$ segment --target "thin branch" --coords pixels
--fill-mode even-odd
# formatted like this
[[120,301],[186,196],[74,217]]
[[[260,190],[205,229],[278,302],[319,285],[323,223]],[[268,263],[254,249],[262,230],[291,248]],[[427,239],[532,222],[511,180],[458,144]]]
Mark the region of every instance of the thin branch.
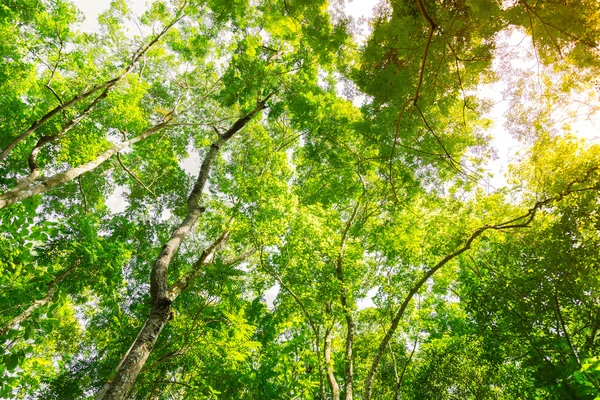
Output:
[[87,214],[88,212],[88,208],[87,197],[83,189],[83,187],[81,177],[82,175],[77,176],[78,184],[82,197],[84,208],[85,213]]
[[438,79],[440,70],[441,70],[442,66],[446,64],[445,59],[447,50],[445,46],[443,48],[443,52],[440,58],[437,69],[435,70],[435,74],[433,75],[433,79],[431,79],[431,87],[430,94],[433,98],[435,96],[435,92],[437,80]]
[[399,399],[400,391],[406,371],[415,353],[417,346],[418,346],[419,338],[418,334],[417,334],[412,350],[409,356],[404,365],[403,369],[399,378],[397,381],[395,388],[395,399]]
[[51,70],[51,74],[46,85],[46,87],[52,91],[58,99],[60,104],[62,104],[62,100],[60,100],[60,99],[49,85],[50,85],[54,76],[62,55],[62,51],[64,47],[64,42],[60,34],[58,23],[57,24],[55,20],[54,26],[55,26],[57,38],[59,42],[58,52],[55,63]]
[[56,92],[49,84],[45,84],[44,86],[49,90],[51,91],[51,92],[62,106],[63,102],[59,95]]
[[193,333],[199,330],[199,319],[200,315],[209,305],[213,304],[213,300],[209,296],[209,300],[204,303],[195,313],[189,328],[184,334],[184,342],[180,348],[153,362],[152,364],[144,366],[141,371],[147,371],[154,368],[159,364],[169,360],[176,357],[183,355],[194,342],[198,335],[194,336]]
[[416,103],[414,104],[418,111],[429,132],[433,135],[436,140],[443,150],[448,160],[448,164],[456,171],[461,175],[465,175],[465,173],[461,171],[462,170],[455,165],[460,165],[460,163],[454,159],[452,155],[450,154],[445,146],[439,137],[435,132],[424,115],[419,105]]
[[[437,26],[427,12],[422,0],[417,0],[420,12],[427,23],[429,27],[429,33],[423,57],[419,76],[419,80],[413,101],[413,104],[417,109],[428,130],[434,137],[443,150],[448,160],[447,163],[458,173],[468,179],[475,180],[474,178],[464,172],[456,166],[462,166],[462,164],[454,159],[452,155],[448,152],[445,146],[428,122],[418,103],[419,97],[423,82],[426,62],[432,38]],[[463,168],[468,169],[467,167],[463,166]]]
[[466,126],[466,120],[465,111],[467,103],[466,98],[465,92],[462,81],[461,75],[460,73],[459,62],[458,58],[452,46],[448,43],[448,46],[453,54],[453,55],[455,59],[455,63],[456,71],[458,79],[462,94],[463,100],[462,117],[463,115],[463,126],[467,127]]
[[[322,373],[321,356],[320,357],[319,340],[320,340],[318,327],[308,310],[305,306],[303,301],[300,298],[283,280],[275,271],[270,269],[266,267],[264,260],[263,253],[263,248],[264,247],[260,246],[259,251],[260,255],[259,259],[261,268],[269,275],[275,279],[279,284],[281,288],[285,289],[292,297],[299,307],[306,318],[315,336],[316,349],[318,365],[320,374]],[[327,344],[325,342],[325,347]]]
[[564,334],[565,339],[570,349],[572,354],[578,365],[581,369],[581,362],[579,356],[576,351],[573,345],[564,320],[561,310],[558,294],[556,287],[555,286],[554,295],[554,300],[556,308],[555,308],[558,320],[561,328]]
[[422,0],[417,0],[420,12],[426,21],[429,27],[429,33],[425,48],[423,57],[419,76],[419,80],[413,101],[413,105],[417,105],[418,100],[423,81],[425,67],[428,54],[433,35],[437,27],[435,23],[428,14],[426,10]]
[[116,153],[116,157],[119,163],[125,172],[126,172],[149,193],[150,193],[152,197],[156,199],[157,195],[147,186],[131,171],[124,165],[120,157],[120,153]]
[[542,19],[530,5],[524,0],[520,0],[521,4],[522,2],[528,10],[534,13],[543,24],[549,26],[553,28],[574,40],[575,40],[575,43],[580,42],[580,41],[590,47],[595,48],[597,47],[597,44],[593,42],[589,42],[573,34],[568,32],[557,26]]
[[56,293],[57,285],[62,282],[71,271],[80,265],[80,260],[76,260],[71,267],[64,271],[48,283],[48,290],[46,294],[42,299],[34,301],[27,309],[0,328],[0,337],[4,336],[10,329],[26,320],[30,315],[40,307],[49,303],[53,300]]
[[225,230],[222,234],[213,241],[202,253],[191,269],[168,288],[168,298],[173,302],[181,292],[185,291],[194,279],[199,275],[202,270],[202,267],[213,262],[216,256],[216,252],[224,246],[228,242],[230,235],[230,230]]
[[263,259],[263,252],[262,247],[259,249],[260,254],[261,268],[276,280],[282,288],[286,290],[290,294],[294,300],[298,305],[305,316],[309,324],[315,333],[317,333],[317,326],[312,318],[311,314],[308,311],[303,302],[299,297],[282,279],[275,271],[271,270],[265,266]]
[[396,146],[399,139],[399,128],[402,117],[410,101],[406,101],[398,116],[395,126],[395,134],[392,146],[389,163],[389,179],[393,194],[397,201],[399,201],[396,190],[394,185],[393,176],[393,160]]
[[[555,288],[554,295],[554,299],[556,307],[556,313],[565,338],[573,356],[577,363],[580,369],[582,367],[580,359],[573,345],[564,320],[561,310],[558,294],[556,287]],[[600,393],[600,387],[595,378],[588,373],[587,371],[582,369],[582,371],[586,377],[593,385],[596,390]]]
[[529,8],[527,8],[527,11],[530,23],[532,42],[532,44],[534,52],[537,62],[537,71],[538,85],[541,93],[542,89],[540,77],[540,61],[536,44],[533,22]]
[[591,348],[594,343],[595,340],[598,332],[598,329],[600,329],[600,309],[599,309],[596,314],[595,318],[592,323],[592,330],[590,334],[586,340],[583,346],[583,351],[587,353]]

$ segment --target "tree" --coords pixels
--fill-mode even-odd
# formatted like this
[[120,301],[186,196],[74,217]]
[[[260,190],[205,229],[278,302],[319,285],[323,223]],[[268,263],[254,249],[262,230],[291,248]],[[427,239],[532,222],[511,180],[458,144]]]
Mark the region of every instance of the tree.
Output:
[[[248,399],[595,398],[600,392],[597,256],[598,148],[572,138],[555,112],[570,113],[569,98],[583,96],[591,113],[596,104],[598,18],[591,5],[536,3],[393,1],[381,3],[371,19],[372,31],[363,46],[353,42],[353,21],[336,13],[336,5],[322,0],[271,0],[222,4],[212,0],[158,0],[137,18],[124,0],[115,0],[99,18],[100,33],[80,33],[74,25],[82,16],[68,0],[31,0],[0,5],[1,50],[0,80],[0,310],[0,398],[233,398]],[[479,188],[485,182],[484,163],[491,154],[487,101],[478,96],[477,88],[496,79],[510,80],[508,128],[522,143],[522,159],[511,168],[510,186],[489,192]],[[512,30],[526,30],[538,68],[532,75],[497,70],[495,63],[503,53],[499,33]],[[340,86],[368,97],[359,109],[341,93]],[[140,37],[127,31],[136,24]],[[113,207],[120,196],[123,209]]]

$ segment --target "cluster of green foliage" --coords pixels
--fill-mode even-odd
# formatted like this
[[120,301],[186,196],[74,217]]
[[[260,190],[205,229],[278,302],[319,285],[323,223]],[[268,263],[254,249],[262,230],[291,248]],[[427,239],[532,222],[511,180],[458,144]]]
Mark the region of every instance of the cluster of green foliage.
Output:
[[[369,37],[362,44],[355,42],[355,22],[335,12],[344,3],[321,0],[155,0],[137,17],[125,0],[114,0],[99,18],[99,32],[83,33],[77,27],[83,16],[69,0],[2,0],[0,12],[0,398],[197,399],[600,399],[600,147],[575,138],[556,115],[569,112],[569,99],[585,97],[591,110],[597,109],[600,62],[600,8],[597,1],[401,0],[382,1],[374,10]],[[492,154],[488,101],[478,95],[481,85],[505,79],[510,106],[506,127],[522,143],[521,158],[510,169],[509,185],[490,191],[484,168]],[[493,65],[511,51],[500,44],[506,32],[527,34],[537,73],[500,70]],[[366,97],[360,108],[342,93],[341,87]]]

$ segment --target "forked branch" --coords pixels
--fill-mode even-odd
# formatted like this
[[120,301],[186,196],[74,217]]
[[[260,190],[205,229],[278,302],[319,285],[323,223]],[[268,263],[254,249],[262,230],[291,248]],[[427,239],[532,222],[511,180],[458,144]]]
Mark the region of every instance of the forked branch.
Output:
[[556,195],[535,203],[526,213],[516,218],[494,225],[485,225],[475,230],[471,234],[460,248],[445,257],[439,262],[425,273],[413,286],[405,297],[391,324],[382,340],[374,357],[368,375],[364,395],[364,400],[370,400],[375,374],[382,356],[388,344],[395,332],[403,316],[406,309],[414,296],[421,288],[434,274],[451,261],[471,248],[473,242],[485,232],[491,230],[496,230],[496,231],[529,227],[535,216],[538,211],[548,204],[557,202],[570,194],[586,190],[600,190],[600,186],[597,185],[583,188],[574,188],[575,185],[586,182],[600,167],[591,167],[582,178],[578,178],[572,181],[566,186],[565,190]]

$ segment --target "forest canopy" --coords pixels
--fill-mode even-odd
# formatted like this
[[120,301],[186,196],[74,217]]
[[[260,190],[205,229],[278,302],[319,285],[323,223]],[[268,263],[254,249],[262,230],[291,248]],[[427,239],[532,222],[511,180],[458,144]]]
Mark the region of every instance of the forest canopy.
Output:
[[[97,30],[81,29],[86,15],[70,0],[0,0],[0,399],[330,399],[334,400],[463,399],[600,399],[600,146],[591,138],[598,136],[600,103],[600,5],[599,0],[382,0],[364,22],[349,16],[345,0],[153,0],[143,10],[124,0],[113,0],[97,18]],[[497,145],[510,142],[519,152],[508,158]]]

